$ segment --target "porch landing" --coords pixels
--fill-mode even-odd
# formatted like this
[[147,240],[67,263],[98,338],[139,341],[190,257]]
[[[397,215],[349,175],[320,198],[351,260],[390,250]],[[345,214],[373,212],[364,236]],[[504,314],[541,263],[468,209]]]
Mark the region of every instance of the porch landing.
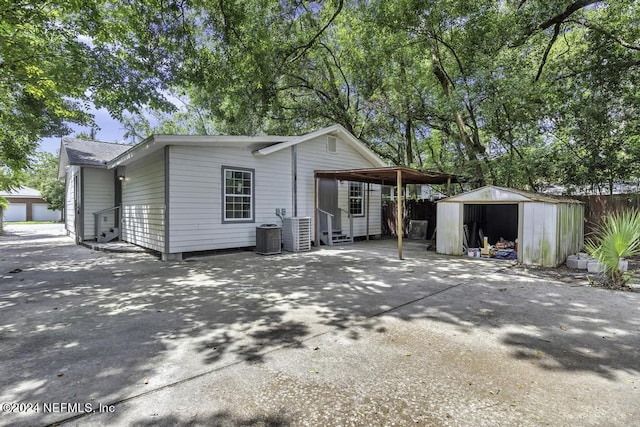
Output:
[[92,241],[82,241],[81,245],[93,250],[98,251],[118,253],[148,253],[153,252],[147,249],[127,242],[121,241],[113,241],[104,243]]

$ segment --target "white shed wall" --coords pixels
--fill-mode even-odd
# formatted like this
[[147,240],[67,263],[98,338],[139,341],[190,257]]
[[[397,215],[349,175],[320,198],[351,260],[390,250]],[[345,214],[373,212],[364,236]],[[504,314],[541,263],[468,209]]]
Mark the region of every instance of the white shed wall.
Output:
[[437,223],[436,246],[436,252],[441,254],[454,255],[461,255],[463,246],[463,230],[462,226],[464,205],[461,203],[437,203]]
[[[95,239],[94,213],[103,209],[109,208],[114,206],[115,199],[114,178],[114,171],[105,169],[91,168],[83,168],[82,175],[82,192],[84,215],[84,219],[83,240]],[[113,213],[106,215],[106,224],[113,224]],[[102,221],[105,218],[101,217]]]
[[[174,253],[251,246],[255,245],[256,226],[266,223],[283,224],[275,214],[275,208],[287,208],[287,216],[292,216],[292,190],[291,149],[285,149],[266,156],[254,156],[249,150],[224,147],[193,147],[171,146],[169,162],[170,179],[169,198],[169,253]],[[222,166],[254,169],[255,222],[223,223],[222,202]]]
[[522,263],[529,265],[540,265],[549,267],[553,267],[557,266],[558,253],[557,252],[557,223],[558,205],[556,204],[537,202],[524,203],[523,210],[523,221],[522,228],[523,234],[518,246],[522,252]]
[[[350,146],[338,138],[336,153],[328,153],[327,148],[327,137],[323,136],[302,143],[297,146],[297,186],[298,216],[312,217],[312,229],[315,230],[314,216],[314,170],[323,170],[352,169],[360,168],[380,167],[371,163],[363,157]],[[370,234],[381,234],[381,188],[377,185],[371,185],[372,190],[370,204]],[[366,232],[366,217],[354,218],[354,235],[359,236],[364,236]],[[340,185],[339,190],[338,200],[340,209],[347,209],[348,185]],[[346,215],[342,220],[342,230],[348,230],[348,219]]]
[[165,170],[164,151],[161,150],[137,162],[127,166],[124,171],[125,179],[122,184],[122,198],[121,239],[128,242],[160,252],[165,252]]
[[567,257],[580,251],[582,248],[584,240],[584,207],[580,204],[566,204],[558,206],[557,259],[557,265],[564,263]]

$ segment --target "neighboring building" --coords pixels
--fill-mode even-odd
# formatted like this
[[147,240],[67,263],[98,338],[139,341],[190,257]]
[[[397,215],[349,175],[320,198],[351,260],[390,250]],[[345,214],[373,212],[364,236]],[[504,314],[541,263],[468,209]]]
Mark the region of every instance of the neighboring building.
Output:
[[[577,253],[582,248],[584,237],[584,207],[580,201],[548,195],[492,186],[488,186],[441,200],[437,202],[437,238],[436,251],[441,254],[462,255],[465,230],[482,230],[491,245],[501,239],[518,242],[517,261],[524,264],[555,267],[564,263],[568,255]],[[477,237],[476,233],[470,232],[467,238],[473,248]]]
[[385,166],[383,161],[342,126],[335,125],[301,136],[183,136],[155,135],[134,146],[62,138],[59,177],[66,179],[66,229],[78,242],[98,238],[103,225],[113,225],[122,240],[160,252],[164,259],[178,259],[186,252],[255,246],[256,226],[267,223],[282,224],[281,217],[311,217],[314,242],[320,240],[315,224],[319,209],[333,215],[334,230],[353,222],[353,237],[381,234],[381,190],[379,185],[372,185],[367,192],[363,183],[316,179],[315,170],[368,168]]
[[35,189],[27,187],[21,187],[13,191],[0,193],[0,196],[4,197],[9,203],[7,210],[2,210],[3,221],[7,222],[18,221],[61,221],[61,211],[49,209],[47,204],[43,199],[40,192]]

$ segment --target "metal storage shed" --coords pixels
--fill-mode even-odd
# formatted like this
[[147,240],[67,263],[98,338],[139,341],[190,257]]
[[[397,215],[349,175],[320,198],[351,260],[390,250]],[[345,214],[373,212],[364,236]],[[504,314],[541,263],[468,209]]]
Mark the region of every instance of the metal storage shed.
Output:
[[[463,248],[464,225],[475,221],[489,238],[489,243],[494,244],[500,237],[518,241],[517,262],[529,265],[555,267],[564,263],[569,255],[577,252],[583,247],[584,207],[580,201],[518,190],[493,186],[488,186],[442,200],[437,203],[437,234],[436,251],[442,254],[461,255]],[[476,238],[472,235],[471,244]]]

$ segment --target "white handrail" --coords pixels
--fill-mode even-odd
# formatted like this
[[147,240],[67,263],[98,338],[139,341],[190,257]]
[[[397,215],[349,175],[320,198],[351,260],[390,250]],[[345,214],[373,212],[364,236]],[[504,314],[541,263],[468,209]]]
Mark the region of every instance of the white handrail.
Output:
[[347,211],[340,208],[339,209],[339,210],[346,213],[349,219],[349,235],[351,243],[354,243],[353,223],[353,215]]
[[[117,206],[113,207],[107,208],[93,213],[94,217],[94,225],[95,237],[97,240],[102,232],[102,223],[99,219],[99,216],[105,213],[110,211],[119,212],[121,206]],[[120,215],[114,216],[114,224],[108,227],[113,227],[120,228],[117,223],[121,221]],[[116,220],[117,217],[117,221]]]
[[[327,246],[333,246],[333,219],[334,215],[321,209],[317,209],[318,213],[322,214],[326,216],[327,224]],[[317,234],[319,239],[321,240],[322,232],[323,231],[321,225],[317,223]],[[319,218],[319,223],[321,222],[320,217]]]

